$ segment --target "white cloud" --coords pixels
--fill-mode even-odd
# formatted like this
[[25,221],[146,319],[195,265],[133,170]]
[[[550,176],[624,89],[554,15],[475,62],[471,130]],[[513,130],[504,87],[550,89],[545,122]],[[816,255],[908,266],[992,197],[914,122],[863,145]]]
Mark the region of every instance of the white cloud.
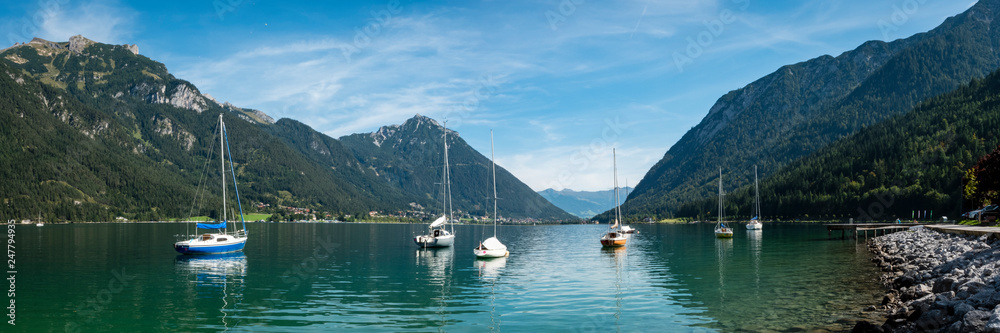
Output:
[[75,4],[70,2],[60,7],[59,2],[53,1],[52,6],[45,8],[39,8],[40,17],[45,17],[38,28],[38,37],[53,41],[67,41],[71,36],[81,35],[95,41],[104,43],[119,44],[129,43],[131,37],[135,30],[134,24],[137,14],[134,10],[113,1],[98,1]]
[[[629,80],[634,75],[653,76],[645,69],[615,70],[654,58],[654,51],[590,54],[578,50],[580,42],[593,38],[625,40],[634,29],[639,34],[672,30],[672,26],[637,27],[628,15],[607,17],[607,11],[582,12],[576,19],[590,21],[607,20],[595,26],[619,25],[611,30],[595,29],[589,24],[559,30],[517,31],[513,40],[507,33],[468,30],[465,22],[456,22],[452,15],[428,15],[417,17],[399,17],[366,47],[353,54],[349,60],[343,57],[341,47],[350,45],[349,36],[327,36],[310,40],[302,39],[234,54],[227,59],[194,63],[178,72],[178,76],[189,80],[222,100],[235,99],[238,105],[257,108],[278,117],[289,115],[333,137],[376,130],[379,126],[399,123],[417,113],[442,121],[449,118],[449,127],[472,126],[466,134],[477,133],[481,127],[507,126],[523,140],[513,150],[500,143],[497,158],[528,185],[539,190],[549,187],[595,190],[610,188],[610,148],[616,142],[599,142],[599,148],[590,139],[601,136],[600,128],[582,135],[576,126],[592,121],[601,127],[610,110],[591,108],[567,110],[538,98],[551,94],[544,81],[555,77],[581,81],[558,83],[560,88]],[[664,14],[675,18],[703,9],[704,5],[693,6],[685,2],[677,2],[682,10],[669,10],[664,3],[650,3],[644,22],[662,22]],[[666,149],[661,145],[650,148],[651,160],[628,164],[621,173],[636,182]],[[626,105],[626,109],[644,113],[664,113],[656,106]],[[570,139],[581,144],[551,148],[547,146]],[[609,73],[584,78],[595,73]]]
[[[753,6],[736,14],[737,19],[696,61],[699,78],[678,75],[670,54],[687,47],[687,38],[705,30],[704,21],[718,18],[722,9],[736,10],[732,1],[635,0],[610,3],[584,1],[557,30],[552,30],[543,13],[556,9],[535,3],[504,6],[491,2],[482,6],[517,10],[482,11],[466,8],[437,8],[397,15],[364,45],[355,43],[356,30],[337,30],[327,35],[285,35],[215,60],[194,59],[176,69],[177,76],[192,81],[204,92],[245,107],[257,108],[276,117],[293,117],[333,137],[374,130],[387,124],[397,124],[418,113],[449,123],[452,129],[485,133],[488,127],[516,134],[518,142],[497,143],[497,160],[536,191],[547,187],[595,190],[610,188],[610,147],[620,147],[621,175],[634,185],[683,133],[698,122],[717,97],[767,72],[760,64],[801,61],[825,52],[844,51],[857,44],[858,31],[872,30],[881,12],[870,9],[880,4],[839,4],[810,3],[782,12],[770,12]],[[599,138],[600,127],[605,118],[627,113],[632,128],[618,139],[594,146],[595,137]],[[929,5],[920,15],[935,13]],[[724,73],[719,63],[735,70]]]
[[[536,191],[552,188],[557,190],[570,189],[581,191],[595,191],[611,189],[613,185],[613,164],[611,145],[565,145],[559,146],[539,147],[511,155],[497,156],[497,164],[502,166]],[[662,156],[664,150],[658,147],[646,148],[634,148],[616,149],[619,186],[624,187],[627,179],[629,186],[635,186],[645,174]]]
[[538,119],[532,119],[528,121],[529,124],[538,128],[544,134],[546,139],[551,142],[556,142],[562,140],[565,136],[557,132],[551,121],[542,121]]

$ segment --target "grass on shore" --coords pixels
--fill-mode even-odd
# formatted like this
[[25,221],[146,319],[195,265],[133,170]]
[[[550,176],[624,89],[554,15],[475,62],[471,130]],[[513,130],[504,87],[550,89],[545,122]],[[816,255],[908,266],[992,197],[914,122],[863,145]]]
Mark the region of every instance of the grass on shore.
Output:
[[673,218],[669,219],[663,219],[658,221],[658,223],[687,223],[693,221],[692,219],[688,218]]
[[[183,218],[177,218],[167,219],[167,221],[191,221],[202,222],[215,221],[207,216],[195,216],[197,217]],[[267,220],[272,214],[244,214],[244,220],[249,221]],[[232,220],[238,221],[238,216]]]

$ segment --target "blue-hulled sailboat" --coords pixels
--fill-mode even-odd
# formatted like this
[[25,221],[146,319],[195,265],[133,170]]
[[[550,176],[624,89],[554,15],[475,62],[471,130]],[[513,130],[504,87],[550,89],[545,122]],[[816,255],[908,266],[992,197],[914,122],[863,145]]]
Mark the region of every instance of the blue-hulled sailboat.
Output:
[[[247,233],[242,209],[239,198],[238,188],[232,163],[231,150],[229,150],[227,132],[221,113],[219,117],[220,135],[220,140],[223,198],[222,221],[214,223],[197,223],[195,236],[186,240],[179,241],[174,244],[175,250],[183,254],[216,254],[242,251],[247,240]],[[233,221],[233,232],[227,232],[228,221],[227,217],[225,168],[226,164],[226,151],[230,151],[229,158],[231,172],[233,176],[233,184],[239,210],[239,220],[242,224],[242,229],[237,230],[236,221]],[[198,235],[198,229],[210,230],[215,232],[208,232]]]

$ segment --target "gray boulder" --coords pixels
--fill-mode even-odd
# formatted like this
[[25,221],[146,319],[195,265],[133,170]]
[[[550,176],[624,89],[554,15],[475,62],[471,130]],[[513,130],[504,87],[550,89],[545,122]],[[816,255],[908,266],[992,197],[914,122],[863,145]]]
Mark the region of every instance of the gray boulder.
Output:
[[962,320],[962,327],[963,331],[970,332],[980,332],[985,330],[987,323],[991,317],[991,313],[986,311],[978,310],[972,310],[965,314]]

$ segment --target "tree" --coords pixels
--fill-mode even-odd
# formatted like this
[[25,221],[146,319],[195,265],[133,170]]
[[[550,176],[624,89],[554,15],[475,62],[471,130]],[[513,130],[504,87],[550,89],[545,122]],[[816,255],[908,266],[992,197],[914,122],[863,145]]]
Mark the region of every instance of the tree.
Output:
[[978,181],[976,175],[975,168],[969,168],[966,172],[963,180],[964,184],[963,193],[963,197],[968,204],[967,207],[979,207],[978,197],[977,199]]

